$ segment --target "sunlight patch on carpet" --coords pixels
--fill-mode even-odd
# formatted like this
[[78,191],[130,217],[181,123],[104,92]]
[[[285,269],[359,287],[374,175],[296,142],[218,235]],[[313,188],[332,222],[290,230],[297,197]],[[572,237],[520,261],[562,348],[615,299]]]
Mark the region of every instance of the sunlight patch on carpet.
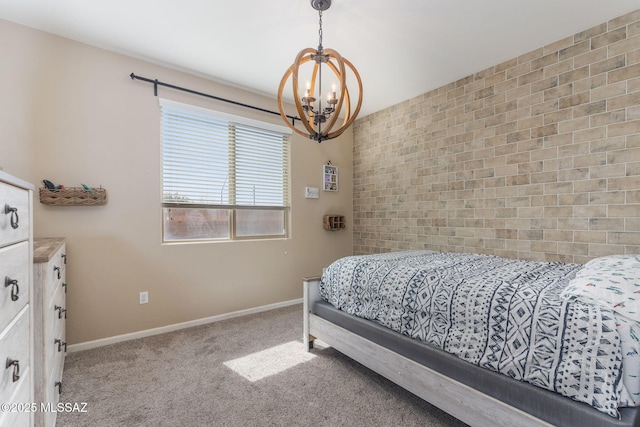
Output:
[[297,365],[309,361],[317,356],[305,351],[303,342],[293,341],[239,358],[225,362],[223,364],[248,380],[254,382],[266,377],[277,374]]

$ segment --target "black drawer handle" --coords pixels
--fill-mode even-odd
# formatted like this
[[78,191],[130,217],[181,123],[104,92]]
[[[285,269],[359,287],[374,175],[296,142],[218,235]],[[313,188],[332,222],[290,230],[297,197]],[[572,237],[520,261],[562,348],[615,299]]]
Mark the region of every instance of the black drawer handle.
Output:
[[54,307],[55,312],[56,311],[58,311],[58,319],[62,319],[62,315],[64,314],[64,318],[66,319],[67,317],[66,313],[66,309],[60,306],[56,305]]
[[63,262],[66,266],[67,261],[67,257],[66,254],[62,254],[61,256],[63,260]]
[[17,360],[13,360],[9,358],[7,358],[6,363],[6,370],[13,366],[12,380],[13,382],[17,382],[20,378],[20,370],[19,361]]
[[5,278],[5,287],[7,287],[11,286],[11,301],[17,301],[19,298],[19,291],[18,280],[14,279],[10,279],[7,275]]
[[54,341],[54,345],[58,344],[57,345],[57,351],[60,352],[62,351],[62,347],[64,347],[64,351],[66,354],[67,350],[67,343],[59,339],[55,339]]
[[64,281],[61,285],[63,287],[65,295],[67,292],[67,285]]
[[5,214],[11,214],[10,218],[11,226],[13,229],[17,229],[19,226],[19,224],[18,209],[7,204],[5,204],[4,211]]
[[61,271],[60,267],[56,266],[55,265],[53,269],[55,274],[57,270],[57,278],[58,280],[61,279]]
[[58,389],[58,394],[61,394],[62,392],[62,382],[60,381],[56,382],[55,381],[54,388],[57,387]]

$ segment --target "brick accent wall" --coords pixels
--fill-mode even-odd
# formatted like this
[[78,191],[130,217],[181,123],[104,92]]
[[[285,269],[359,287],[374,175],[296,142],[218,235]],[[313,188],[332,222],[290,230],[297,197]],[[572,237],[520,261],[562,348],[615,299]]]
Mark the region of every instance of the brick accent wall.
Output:
[[515,258],[545,261],[582,262],[607,254],[640,253],[640,9],[449,84],[402,103],[357,120],[354,125],[354,253],[360,254],[422,248],[445,251],[486,253]]

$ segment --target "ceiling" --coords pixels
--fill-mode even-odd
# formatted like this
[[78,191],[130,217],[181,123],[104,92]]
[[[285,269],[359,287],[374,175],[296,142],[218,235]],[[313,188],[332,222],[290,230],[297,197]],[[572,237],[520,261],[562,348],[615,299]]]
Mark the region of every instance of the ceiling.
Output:
[[[364,100],[360,116],[375,112],[476,72],[640,8],[640,0],[333,0],[332,7],[323,14],[323,46],[336,50],[355,65],[361,76],[364,88]],[[0,18],[15,22],[75,40],[223,82],[275,98],[283,73],[293,62],[299,50],[318,45],[318,12],[313,9],[308,0],[0,0]]]

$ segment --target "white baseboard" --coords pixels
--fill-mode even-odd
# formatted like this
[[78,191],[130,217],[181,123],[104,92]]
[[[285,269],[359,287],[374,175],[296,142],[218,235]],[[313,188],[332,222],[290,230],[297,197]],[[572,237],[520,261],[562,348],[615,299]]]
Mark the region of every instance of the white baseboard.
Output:
[[302,303],[302,298],[294,300],[286,301],[253,308],[233,312],[176,324],[169,325],[151,329],[95,340],[69,345],[68,352],[74,352],[92,349],[124,341],[161,334],[187,328],[211,323],[228,319],[271,310]]

